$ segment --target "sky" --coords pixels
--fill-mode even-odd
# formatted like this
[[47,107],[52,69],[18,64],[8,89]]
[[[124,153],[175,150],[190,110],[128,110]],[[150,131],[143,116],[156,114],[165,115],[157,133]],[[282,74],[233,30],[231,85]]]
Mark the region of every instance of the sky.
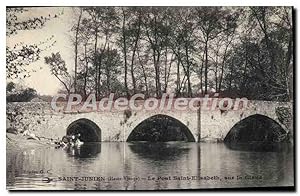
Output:
[[[61,84],[50,72],[49,66],[44,63],[44,57],[49,56],[53,53],[60,52],[61,56],[66,62],[67,67],[69,72],[73,70],[72,68],[74,64],[74,52],[71,41],[71,34],[70,30],[72,26],[72,21],[74,20],[75,16],[73,8],[69,7],[65,7],[49,8],[42,7],[38,8],[29,8],[27,12],[26,12],[20,16],[20,20],[34,16],[47,16],[50,14],[52,15],[63,12],[63,13],[60,17],[52,19],[46,22],[45,26],[41,29],[35,30],[18,31],[17,35],[7,36],[6,41],[7,46],[12,46],[17,43],[23,42],[24,44],[28,43],[32,44],[35,43],[37,44],[45,41],[53,35],[52,41],[56,41],[55,45],[52,47],[43,51],[40,56],[40,60],[33,63],[27,67],[31,70],[33,69],[37,72],[32,72],[30,77],[21,80],[19,79],[13,81],[20,83],[25,86],[31,87],[37,90],[40,95],[55,95],[60,88],[61,88]],[[46,45],[42,45],[40,48],[43,49]]]

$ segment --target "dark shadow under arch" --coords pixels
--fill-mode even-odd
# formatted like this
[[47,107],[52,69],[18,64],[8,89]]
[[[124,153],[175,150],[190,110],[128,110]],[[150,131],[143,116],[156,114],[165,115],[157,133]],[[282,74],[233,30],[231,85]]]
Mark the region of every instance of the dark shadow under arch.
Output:
[[144,141],[157,142],[178,141],[182,141],[195,142],[194,136],[192,134],[188,127],[178,120],[172,117],[166,115],[158,114],[146,119],[136,126],[130,134],[127,139],[127,141]]
[[80,133],[80,140],[84,142],[100,142],[101,140],[101,129],[92,121],[88,119],[82,118],[73,122],[68,126],[67,131],[67,135],[77,134]]
[[258,114],[254,114],[240,121],[234,125],[226,136],[224,140],[225,143],[229,148],[243,150],[258,150],[265,151],[274,150],[280,146],[280,144],[284,144],[288,143],[289,139],[288,133],[281,127],[281,125],[274,120],[266,116]]

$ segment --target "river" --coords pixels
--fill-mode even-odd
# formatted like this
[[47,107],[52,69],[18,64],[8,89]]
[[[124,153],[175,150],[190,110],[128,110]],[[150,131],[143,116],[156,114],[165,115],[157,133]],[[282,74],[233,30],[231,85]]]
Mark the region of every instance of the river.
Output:
[[52,147],[33,148],[22,151],[8,152],[7,157],[7,189],[14,190],[22,190],[26,189],[43,190],[55,189],[62,190],[134,190],[181,189],[218,188],[277,186],[293,186],[294,180],[293,152],[289,150],[277,152],[261,152],[241,151],[228,149],[223,143],[195,143],[177,142],[155,143],[131,143],[103,142],[101,143],[93,143],[74,149],[56,149]]

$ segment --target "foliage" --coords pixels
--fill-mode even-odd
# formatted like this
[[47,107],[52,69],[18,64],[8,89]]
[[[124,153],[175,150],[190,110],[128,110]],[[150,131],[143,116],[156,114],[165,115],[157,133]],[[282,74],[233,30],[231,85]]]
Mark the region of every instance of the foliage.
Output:
[[51,74],[55,76],[63,85],[64,86],[66,91],[69,93],[70,91],[71,85],[67,83],[69,82],[70,84],[70,76],[67,69],[65,61],[62,58],[59,52],[55,53],[52,53],[51,56],[47,56],[43,59],[45,59],[45,63],[49,65],[50,70]]
[[[71,30],[71,39],[74,44],[75,61],[74,66],[75,73],[69,70],[59,53],[53,54],[45,59],[45,63],[49,65],[52,73],[63,85],[66,92],[78,92],[86,96],[91,93],[95,93],[98,99],[113,92],[119,96],[130,96],[135,93],[142,92],[149,96],[160,97],[163,92],[173,92],[178,96],[191,97],[211,93],[218,92],[220,96],[243,97],[250,99],[285,101],[290,101],[293,97],[293,34],[292,7],[80,7],[75,9],[75,20]],[[30,45],[22,45],[14,50],[7,48],[7,63],[8,77],[18,77],[27,71],[25,66],[38,59],[40,50],[38,46]],[[29,20],[27,29],[40,28],[46,23],[34,18]],[[11,13],[9,24],[21,29],[18,18],[14,17],[14,12],[7,11]],[[35,20],[38,24],[31,26]],[[16,8],[15,12],[20,12]]]
[[33,98],[37,97],[37,93],[35,89],[31,88],[24,88],[20,87],[14,83],[13,82],[9,82],[6,87],[7,94],[6,97],[6,101],[9,102],[28,102],[32,100]]
[[[53,37],[49,37],[46,41],[41,42],[38,44],[25,44],[21,42],[16,44],[12,47],[6,47],[6,76],[8,79],[23,78],[30,76],[30,70],[28,70],[27,66],[32,63],[40,59],[40,54],[42,50],[41,46],[48,48],[56,43],[51,41]],[[45,26],[46,22],[53,18],[57,18],[62,13],[52,16],[49,14],[48,16],[30,17],[24,17],[24,14],[29,10],[24,8],[18,7],[6,7],[6,34],[9,39],[21,31],[25,31],[39,29]],[[47,43],[50,46],[42,46]]]

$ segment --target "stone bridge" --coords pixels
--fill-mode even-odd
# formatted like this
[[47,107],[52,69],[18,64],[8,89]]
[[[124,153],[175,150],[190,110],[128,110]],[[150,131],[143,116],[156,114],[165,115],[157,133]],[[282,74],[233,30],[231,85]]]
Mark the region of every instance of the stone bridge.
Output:
[[235,124],[248,117],[256,114],[260,114],[272,119],[282,126],[282,128],[293,135],[292,124],[292,117],[282,117],[280,111],[287,110],[292,116],[293,107],[293,103],[283,102],[253,101],[248,101],[248,107],[240,110],[232,110],[224,111],[217,109],[212,111],[202,109],[195,111],[188,110],[184,111],[165,110],[143,111],[132,111],[128,110],[124,111],[111,111],[107,112],[95,111],[90,111],[83,112],[75,109],[70,112],[54,112],[49,103],[40,102],[18,103],[7,103],[7,128],[12,127],[18,130],[28,130],[35,133],[38,136],[48,138],[62,138],[69,131],[77,127],[89,127],[89,131],[93,131],[96,133],[90,133],[90,140],[97,141],[126,141],[130,134],[140,123],[149,118],[156,115],[165,115],[180,122],[187,127],[193,137],[194,141],[222,141],[226,136],[230,130]]

